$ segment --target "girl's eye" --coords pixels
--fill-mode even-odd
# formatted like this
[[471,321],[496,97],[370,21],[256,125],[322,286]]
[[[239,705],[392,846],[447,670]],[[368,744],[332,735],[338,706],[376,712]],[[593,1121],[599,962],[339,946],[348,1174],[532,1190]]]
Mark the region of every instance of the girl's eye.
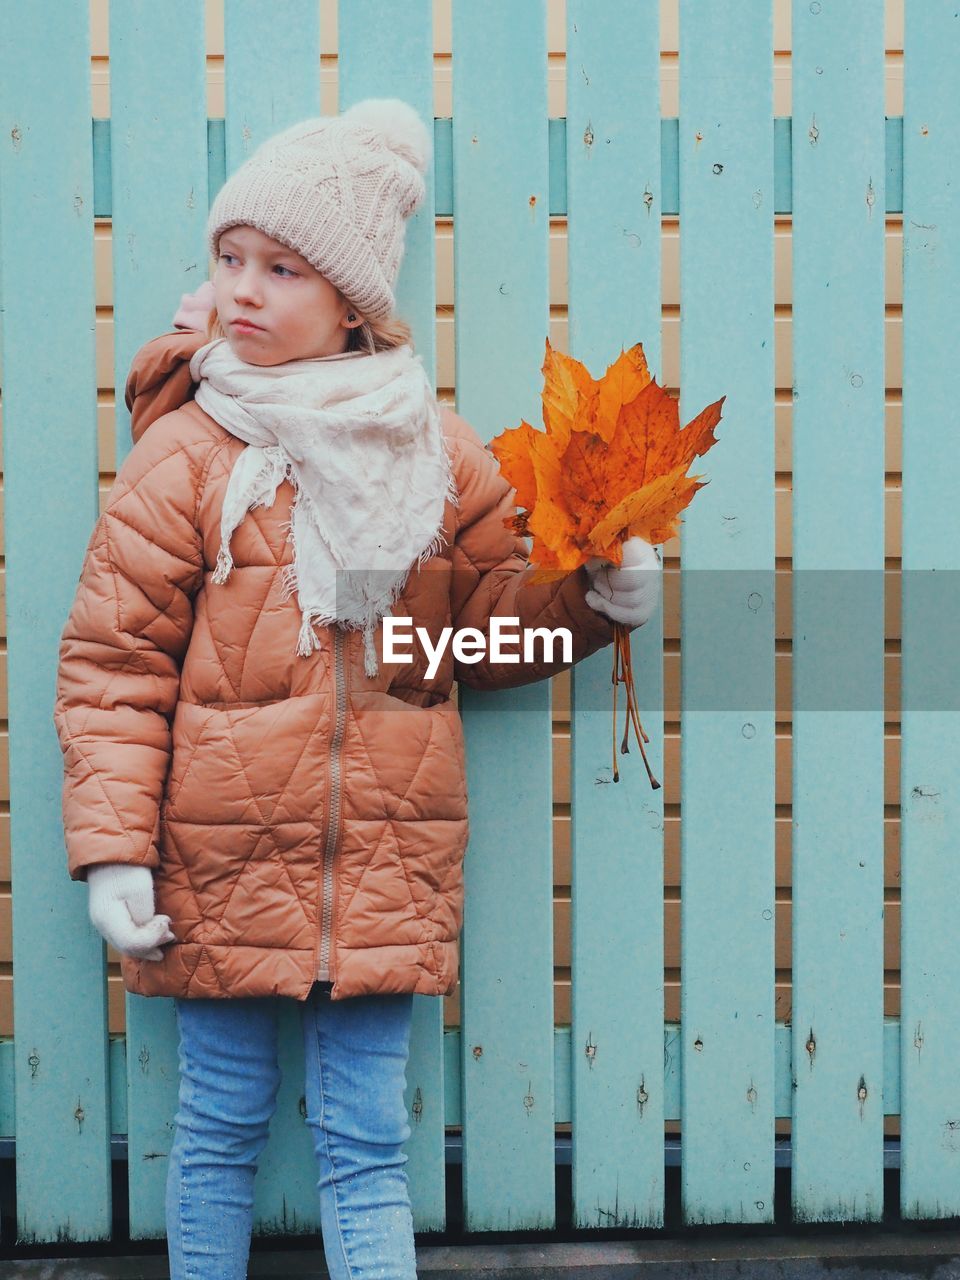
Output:
[[[290,276],[294,277],[298,276],[296,272],[280,264],[276,264],[276,270],[287,272]],[[225,251],[220,254],[220,260],[230,259],[234,259],[235,256]]]

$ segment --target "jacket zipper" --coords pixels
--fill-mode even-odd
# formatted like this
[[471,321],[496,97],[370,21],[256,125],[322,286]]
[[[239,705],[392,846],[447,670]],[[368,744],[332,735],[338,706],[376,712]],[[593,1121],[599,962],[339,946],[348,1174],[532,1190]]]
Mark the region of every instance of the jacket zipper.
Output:
[[342,791],[342,764],[341,757],[346,715],[346,694],[343,665],[343,634],[340,628],[334,626],[334,657],[336,717],[330,757],[331,785],[328,807],[328,821],[324,853],[319,960],[316,981],[329,981],[329,963],[332,926],[334,881],[333,862],[339,832]]

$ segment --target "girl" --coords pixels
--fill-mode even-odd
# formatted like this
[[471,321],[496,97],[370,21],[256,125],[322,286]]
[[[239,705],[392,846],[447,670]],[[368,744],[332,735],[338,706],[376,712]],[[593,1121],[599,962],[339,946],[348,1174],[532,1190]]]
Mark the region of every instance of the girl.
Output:
[[659,558],[646,542],[630,541],[622,570],[596,562],[556,581],[528,586],[526,545],[506,527],[514,494],[471,426],[439,404],[405,325],[391,316],[406,219],[422,200],[431,138],[415,111],[398,100],[366,100],[337,117],[306,120],[269,140],[225,183],[211,207],[207,232],[216,267],[209,331],[168,333],[137,352],[125,390],[135,441],[94,530],[61,646],[55,720],[65,758],[64,819],[70,878],[89,881],[91,921],[119,953],[127,992],[174,997],[179,1036],[180,1092],[165,1200],[172,1279],[237,1280],[247,1274],[255,1173],[280,1084],[276,1038],[278,996],[301,1002],[308,1122],[314,1133],[324,1249],[331,1277],[416,1276],[403,1144],[410,1132],[403,1100],[413,993],[448,995],[457,985],[467,813],[462,726],[450,697],[452,682],[497,689],[547,677],[565,666],[547,657],[516,664],[457,661],[449,647],[429,678],[424,646],[414,641],[411,661],[384,658],[382,619],[389,611],[437,640],[442,627],[488,629],[494,617],[519,618],[521,626],[569,627],[576,662],[612,640],[614,618],[635,627],[648,619],[659,594]]

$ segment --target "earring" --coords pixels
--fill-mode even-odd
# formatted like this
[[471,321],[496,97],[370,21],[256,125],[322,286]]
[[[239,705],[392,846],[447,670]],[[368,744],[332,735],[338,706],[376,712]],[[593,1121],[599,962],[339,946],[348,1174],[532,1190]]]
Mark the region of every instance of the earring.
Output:
[[353,312],[349,313],[347,317],[348,321],[352,321],[351,322],[356,320],[356,316]]

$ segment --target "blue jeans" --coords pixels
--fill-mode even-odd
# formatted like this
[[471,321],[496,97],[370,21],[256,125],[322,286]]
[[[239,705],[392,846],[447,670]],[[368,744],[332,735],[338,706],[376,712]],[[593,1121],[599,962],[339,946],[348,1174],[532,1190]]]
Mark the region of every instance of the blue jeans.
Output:
[[[411,1132],[404,1099],[413,995],[373,995],[330,1001],[328,983],[316,983],[301,1007],[305,1057],[306,1109],[319,1168],[318,1191],[324,1253],[331,1280],[412,1280],[416,1275],[412,1219],[403,1146]],[[180,1084],[175,1136],[170,1155],[166,1188],[166,1219],[171,1280],[244,1280],[247,1274],[253,1216],[254,1182],[259,1156],[265,1146],[281,1078],[277,1048],[278,997],[174,999],[179,1033]]]

